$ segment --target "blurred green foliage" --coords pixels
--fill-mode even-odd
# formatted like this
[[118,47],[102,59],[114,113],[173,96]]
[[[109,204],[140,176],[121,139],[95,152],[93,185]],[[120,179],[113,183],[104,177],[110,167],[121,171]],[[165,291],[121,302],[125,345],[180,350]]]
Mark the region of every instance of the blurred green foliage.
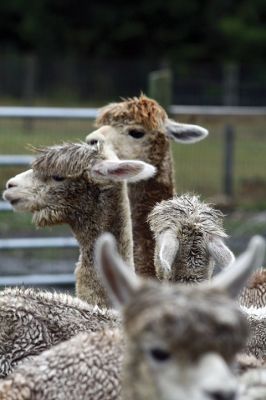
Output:
[[143,58],[154,60],[193,62],[210,62],[231,61],[259,63],[265,60],[266,36],[265,24],[266,16],[266,0],[260,0],[191,0],[187,1],[167,0],[137,0],[132,3],[121,0],[102,0],[95,2],[84,0],[75,1],[71,0],[1,0],[0,5],[0,49],[25,51],[40,54],[67,54],[98,58]]

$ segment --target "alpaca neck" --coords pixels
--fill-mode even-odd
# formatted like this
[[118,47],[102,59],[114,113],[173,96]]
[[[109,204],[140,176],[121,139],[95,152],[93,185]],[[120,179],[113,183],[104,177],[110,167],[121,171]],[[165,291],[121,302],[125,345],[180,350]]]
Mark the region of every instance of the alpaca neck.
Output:
[[110,232],[115,236],[119,253],[128,265],[134,269],[133,258],[133,253],[132,230],[130,215],[130,209],[126,185],[119,183],[104,191],[100,191],[93,201],[94,208],[93,213],[91,208],[87,210],[83,208],[81,211],[81,219],[76,218],[71,223],[71,227],[74,234],[80,245],[80,253],[79,260],[76,266],[76,293],[79,298],[91,304],[96,304],[102,307],[109,307],[109,302],[105,290],[99,281],[94,265],[94,249],[96,240],[103,232]]
[[157,172],[155,176],[149,180],[129,185],[129,196],[131,207],[134,245],[134,257],[136,272],[144,276],[151,277],[155,277],[154,256],[155,243],[147,221],[147,217],[157,202],[171,198],[174,193],[172,162],[170,149],[169,147],[160,161],[150,160],[148,161],[157,168]]

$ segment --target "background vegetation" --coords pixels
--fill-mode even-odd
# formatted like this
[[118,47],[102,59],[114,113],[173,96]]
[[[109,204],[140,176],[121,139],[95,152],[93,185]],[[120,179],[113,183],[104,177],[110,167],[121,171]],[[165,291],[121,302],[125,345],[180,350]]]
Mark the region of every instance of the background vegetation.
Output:
[[139,58],[161,60],[165,59],[177,62],[217,62],[232,61],[258,63],[265,61],[266,34],[265,29],[266,5],[264,0],[198,0],[181,1],[171,0],[138,0],[133,3],[122,0],[102,0],[95,2],[84,0],[75,1],[71,0],[10,0],[0,2],[0,21],[1,49],[16,49],[22,52],[31,52],[51,55],[73,54],[90,58],[121,58],[126,59]]

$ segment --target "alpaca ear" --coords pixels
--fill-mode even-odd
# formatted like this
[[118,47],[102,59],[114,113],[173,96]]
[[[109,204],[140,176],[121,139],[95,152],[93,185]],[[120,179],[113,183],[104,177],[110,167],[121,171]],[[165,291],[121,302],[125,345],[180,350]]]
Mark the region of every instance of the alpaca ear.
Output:
[[260,268],[262,264],[264,259],[265,249],[265,240],[260,236],[254,236],[250,241],[247,250],[238,257],[235,262],[221,272],[213,278],[211,283],[211,287],[216,288],[227,291],[232,298],[236,298],[248,279],[253,270]]
[[172,265],[179,248],[179,241],[174,233],[171,229],[167,229],[160,234],[156,241],[156,246],[158,250],[158,259],[159,265],[156,267],[159,279],[167,279],[170,277]]
[[168,136],[172,139],[177,142],[180,142],[186,144],[194,143],[204,139],[208,134],[208,130],[202,127],[197,125],[187,124],[178,123],[172,120],[168,119],[167,119],[165,123],[166,132]]
[[214,259],[218,266],[222,268],[226,267],[235,261],[235,257],[231,250],[229,249],[220,237],[216,236],[212,236],[207,246],[208,249],[210,254]]
[[131,160],[105,160],[99,162],[93,166],[92,170],[92,174],[96,177],[104,177],[111,180],[116,181],[121,181],[136,182],[140,180],[147,179],[153,176],[156,171],[155,167],[147,163],[141,161]]
[[140,281],[129,266],[127,266],[117,252],[115,239],[110,233],[103,233],[97,240],[95,246],[95,265],[112,302],[112,303],[116,308],[120,308],[126,305],[134,296],[136,291],[140,285]]

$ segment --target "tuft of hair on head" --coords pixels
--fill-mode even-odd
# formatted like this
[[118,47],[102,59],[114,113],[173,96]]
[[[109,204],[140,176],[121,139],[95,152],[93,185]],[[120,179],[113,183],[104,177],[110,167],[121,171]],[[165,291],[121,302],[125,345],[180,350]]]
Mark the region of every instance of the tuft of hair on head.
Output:
[[96,122],[97,127],[104,125],[111,125],[132,123],[139,124],[148,130],[159,130],[163,129],[164,123],[167,118],[167,114],[163,108],[158,104],[156,100],[149,98],[142,93],[139,97],[127,98],[120,102],[116,103],[112,103],[102,108],[99,113]]
[[126,305],[130,301],[139,285],[139,279],[133,272],[124,262],[118,253],[114,236],[109,233],[103,233],[97,240],[95,244],[94,258],[95,262],[95,267],[108,293],[112,303],[118,309]]
[[81,141],[78,143],[64,143],[60,145],[56,145],[47,147],[39,147],[38,150],[39,154],[32,164],[32,168],[41,174],[47,176],[58,175],[66,177],[73,177],[78,176],[89,166],[92,159],[94,157],[101,153],[103,149],[103,142],[99,141],[93,146]]

